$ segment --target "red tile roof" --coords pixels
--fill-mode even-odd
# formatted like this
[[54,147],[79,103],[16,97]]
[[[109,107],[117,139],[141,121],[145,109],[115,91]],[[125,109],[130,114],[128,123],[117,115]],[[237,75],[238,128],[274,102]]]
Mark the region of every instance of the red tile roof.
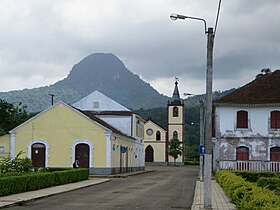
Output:
[[224,96],[214,101],[215,106],[216,105],[227,104],[280,104],[280,70],[276,70],[276,71],[265,74],[256,78],[256,79],[249,83]]

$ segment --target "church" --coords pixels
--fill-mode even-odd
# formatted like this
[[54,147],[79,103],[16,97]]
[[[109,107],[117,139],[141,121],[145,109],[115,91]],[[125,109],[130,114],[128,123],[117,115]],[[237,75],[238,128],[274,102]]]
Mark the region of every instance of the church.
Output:
[[[158,163],[163,165],[172,164],[174,163],[174,158],[168,155],[168,147],[171,139],[178,139],[182,143],[182,147],[184,147],[184,104],[180,97],[178,86],[178,81],[176,81],[173,93],[173,96],[167,105],[167,117],[168,121],[167,126],[167,130],[159,125],[154,121],[152,119],[148,119],[145,124],[144,129],[144,134],[145,156],[145,162],[153,162]],[[184,153],[176,159],[176,164],[180,165],[184,165]]]

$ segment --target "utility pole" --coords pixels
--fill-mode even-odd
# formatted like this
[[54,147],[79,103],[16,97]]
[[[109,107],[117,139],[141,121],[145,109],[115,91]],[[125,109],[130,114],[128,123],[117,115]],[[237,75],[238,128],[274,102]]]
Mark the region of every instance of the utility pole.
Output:
[[213,28],[208,28],[207,33],[207,63],[206,86],[206,93],[205,116],[205,139],[204,170],[204,208],[212,209],[211,208],[211,190],[212,192],[211,187],[212,165],[212,91],[213,69],[213,55],[214,37]]
[[207,25],[205,20],[201,18],[194,17],[175,14],[171,14],[170,17],[172,20],[183,19],[192,19],[197,20],[205,22],[204,23],[205,34],[207,34],[207,60],[206,81],[206,94],[204,118],[205,133],[204,134],[205,147],[204,160],[204,209],[212,209],[211,185],[212,167],[212,92],[213,70],[213,58],[214,36],[216,29],[218,19],[221,0],[220,0],[216,22],[215,31],[214,33],[212,26],[207,29]]
[[[204,130],[205,124],[204,105],[204,100],[200,100],[200,145],[204,145],[205,144],[204,141],[205,134]],[[203,179],[203,155],[204,154],[200,153],[200,159],[199,157],[200,165],[200,180],[202,183]]]

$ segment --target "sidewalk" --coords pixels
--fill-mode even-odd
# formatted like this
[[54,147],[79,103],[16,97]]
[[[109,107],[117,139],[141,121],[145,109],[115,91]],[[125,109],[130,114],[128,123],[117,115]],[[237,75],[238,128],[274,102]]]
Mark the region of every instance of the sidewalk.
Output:
[[25,202],[34,200],[52,195],[53,195],[82,188],[110,181],[110,179],[100,178],[88,178],[90,179],[84,181],[62,185],[52,187],[39,190],[35,191],[31,191],[27,192],[0,197],[0,208],[2,208],[12,206],[19,205]]
[[[212,185],[212,209],[215,210],[235,210],[237,209],[235,205],[231,203],[225,194],[223,190],[218,184],[215,180],[212,180],[211,187]],[[199,181],[196,181],[196,186],[194,198],[191,210],[201,210],[205,209],[204,206],[204,183]]]

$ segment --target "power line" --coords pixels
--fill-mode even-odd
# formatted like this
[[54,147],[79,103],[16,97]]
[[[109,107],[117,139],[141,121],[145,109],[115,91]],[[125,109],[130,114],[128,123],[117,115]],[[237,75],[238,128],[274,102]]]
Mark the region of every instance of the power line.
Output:
[[216,34],[217,25],[218,23],[220,13],[221,1],[223,0],[219,0],[219,3],[217,13],[216,20],[215,24],[214,35]]

